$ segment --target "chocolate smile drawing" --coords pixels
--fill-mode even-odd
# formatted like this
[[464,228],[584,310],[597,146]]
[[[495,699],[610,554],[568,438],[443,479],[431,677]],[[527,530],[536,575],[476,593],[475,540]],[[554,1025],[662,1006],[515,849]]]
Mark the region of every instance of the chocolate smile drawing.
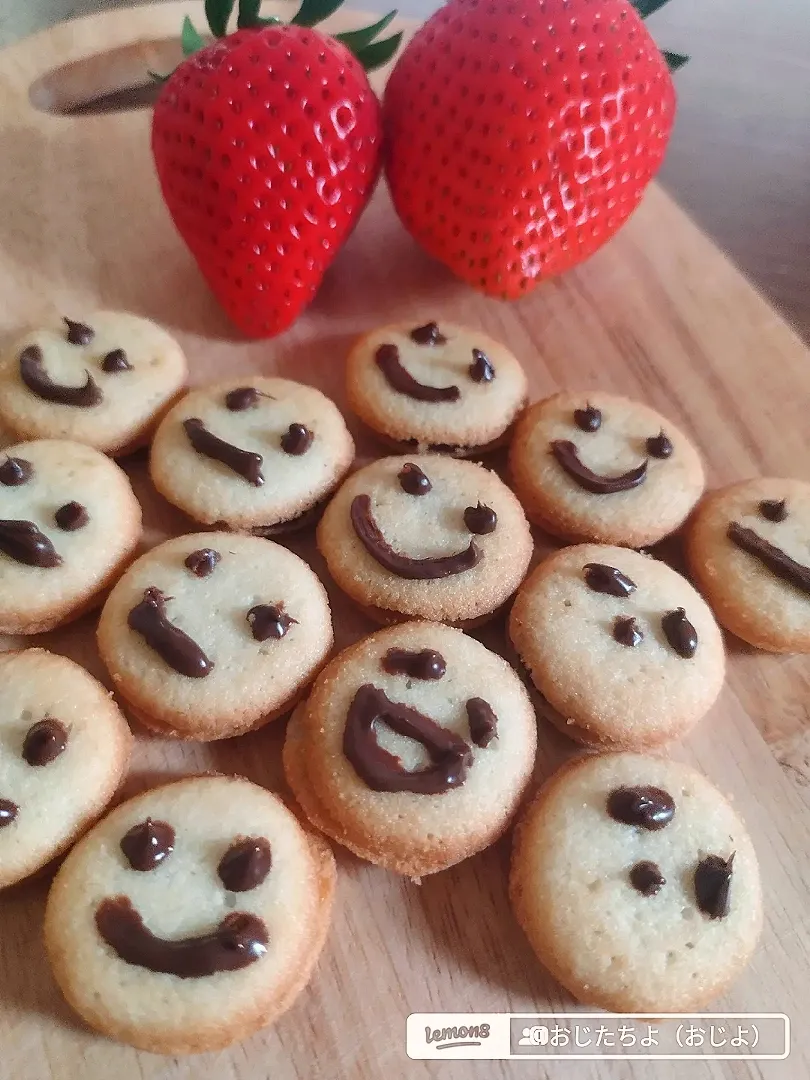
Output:
[[573,442],[566,440],[556,440],[550,445],[553,455],[565,472],[583,489],[594,494],[609,494],[627,491],[637,487],[645,481],[647,474],[647,461],[643,462],[638,466],[622,474],[615,476],[607,476],[599,474],[590,469],[581,461],[577,447]]
[[110,583],[110,575],[128,558],[141,537],[141,510],[126,475],[110,458],[83,444],[59,440],[42,439],[11,447],[6,455],[0,455],[0,632],[29,634],[48,631],[91,605],[96,594]]
[[178,343],[154,322],[125,312],[98,311],[80,321],[69,318],[32,328],[0,357],[0,419],[19,439],[62,438],[77,441],[113,456],[125,455],[147,444],[159,418],[184,384],[187,372],[186,359]]
[[[169,939],[155,934],[146,926],[142,917],[126,894],[103,899],[96,909],[95,920],[99,935],[125,963],[157,972],[175,975],[181,978],[201,978],[225,971],[239,970],[261,959],[265,954],[269,940],[267,928],[262,919],[245,912],[231,912],[209,933]],[[248,892],[264,882],[272,868],[271,846],[263,836],[235,842],[223,855],[218,865],[218,874],[223,886],[229,891]],[[175,831],[169,823],[148,819],[134,826],[121,839],[120,848],[130,866],[139,873],[154,872],[164,865],[175,851]]]
[[691,572],[721,622],[728,630],[755,647],[778,653],[810,653],[810,483],[796,479],[772,477],[747,480],[711,492],[699,506],[687,532],[686,547]]
[[[781,549],[763,538],[755,530],[741,525],[737,522],[731,522],[728,527],[727,536],[735,545],[756,559],[772,573],[810,596],[810,566],[798,562]],[[781,521],[785,518],[781,516],[769,519],[773,521]],[[781,510],[784,512],[784,503]]]
[[530,519],[552,534],[573,542],[592,541],[638,548],[655,544],[681,526],[704,490],[705,478],[700,456],[685,434],[666,418],[640,402],[598,392],[585,395],[565,391],[530,406],[518,421],[510,449],[509,466],[515,489]]
[[43,351],[37,346],[32,345],[23,350],[19,358],[20,377],[29,390],[42,400],[63,405],[82,408],[90,408],[99,405],[103,400],[103,393],[89,372],[85,372],[85,383],[80,386],[65,385],[54,381],[45,369]]
[[152,481],[162,495],[201,524],[269,537],[305,527],[319,517],[326,500],[351,465],[354,457],[354,444],[340,411],[330,399],[313,387],[282,378],[255,376],[248,384],[237,378],[192,390],[163,417],[153,441],[149,467]]
[[385,569],[399,577],[422,580],[444,578],[462,573],[475,567],[482,557],[482,552],[473,541],[463,550],[447,556],[413,558],[396,552],[384,537],[374,518],[369,495],[361,494],[354,497],[351,506],[351,520],[355,533],[371,556]]
[[[465,781],[468,769],[472,764],[472,751],[466,741],[453,732],[438,725],[429,717],[412,707],[391,701],[383,691],[372,684],[364,684],[355,694],[347,716],[343,745],[344,753],[357,773],[373,791],[408,791],[421,794],[437,794],[462,785]],[[374,731],[375,725],[382,720],[394,731],[421,743],[432,760],[428,767],[414,771],[406,770],[396,756],[383,749],[378,743]]]
[[318,544],[335,582],[363,607],[387,623],[395,614],[469,625],[471,620],[483,622],[509,597],[525,574],[532,548],[531,533],[518,500],[494,472],[470,462],[441,455],[426,455],[418,457],[392,457],[379,460],[352,474],[326,509],[318,529]]
[[[605,495],[629,491],[644,483],[648,474],[648,460],[619,475],[605,475],[594,471],[583,462],[577,445],[572,440],[553,440],[550,445],[553,456],[569,477],[575,481],[582,489],[593,494]],[[582,432],[590,433],[601,431],[603,424],[603,413],[589,403],[573,411],[573,421]],[[658,435],[648,437],[644,442],[648,456],[664,460],[671,457],[675,450],[672,442],[661,428]]]
[[407,321],[374,328],[355,343],[347,361],[347,386],[349,405],[383,440],[399,452],[446,453],[458,457],[474,458],[503,444],[512,425],[524,407],[527,399],[527,379],[517,359],[508,348],[477,329],[432,321],[418,327]]
[[113,588],[102,612],[98,632],[99,650],[120,695],[131,703],[140,720],[159,731],[205,740],[231,737],[272,721],[297,700],[329,651],[333,638],[330,608],[324,587],[309,566],[294,553],[268,540],[236,533],[208,532],[178,537],[148,551],[130,567]]
[[220,438],[208,429],[201,419],[193,417],[185,420],[183,426],[188,439],[195,451],[199,454],[221,463],[253,485],[258,487],[264,484],[264,477],[261,470],[263,459],[262,455],[238,447]]
[[95,1029],[141,1049],[171,1055],[221,1049],[271,1022],[291,1005],[309,979],[329,930],[336,874],[332,851],[321,837],[303,827],[281,798],[239,776],[205,775],[184,778],[150,789],[119,805],[95,825],[62,863],[48,899],[44,930],[46,947],[55,978],[69,1004]]

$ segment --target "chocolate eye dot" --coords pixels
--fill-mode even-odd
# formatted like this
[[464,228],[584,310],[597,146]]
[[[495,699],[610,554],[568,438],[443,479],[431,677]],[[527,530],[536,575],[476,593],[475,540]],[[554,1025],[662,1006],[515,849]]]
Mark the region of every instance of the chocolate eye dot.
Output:
[[646,441],[646,445],[647,453],[651,456],[658,459],[665,459],[671,457],[674,451],[674,447],[672,442],[662,429],[657,436],[650,437]]
[[411,495],[416,496],[420,496],[426,494],[432,490],[432,485],[426,474],[416,465],[412,463],[406,463],[398,474],[398,479],[402,490]]
[[48,765],[65,751],[68,741],[68,732],[66,727],[58,720],[52,717],[46,717],[41,721],[37,722],[29,728],[24,741],[22,753],[23,758],[30,766],[37,767]]
[[107,373],[116,373],[132,370],[132,366],[129,362],[125,351],[121,348],[117,348],[106,354],[101,364],[102,370]]
[[120,841],[120,848],[133,870],[144,872],[154,870],[174,851],[175,832],[171,825],[162,821],[155,821],[148,816],[146,820],[132,827]]
[[57,526],[64,531],[75,531],[86,526],[90,519],[87,509],[80,503],[73,501],[58,508],[54,515]]
[[779,500],[762,500],[759,504],[758,508],[762,517],[772,522],[778,523],[784,521],[788,515],[787,505],[785,499]]
[[311,445],[314,437],[312,432],[304,425],[299,423],[294,423],[289,426],[288,431],[281,437],[281,447],[284,452],[293,456],[299,456],[305,453]]
[[218,868],[218,874],[225,888],[233,892],[244,892],[254,889],[264,881],[270,872],[272,861],[272,853],[269,841],[263,837],[241,839],[232,845],[221,859]]
[[585,408],[574,410],[574,420],[576,424],[582,431],[589,432],[595,432],[601,427],[602,421],[602,412],[588,403]]
[[18,486],[27,482],[33,475],[34,470],[30,462],[23,459],[8,457],[0,467],[0,484],[4,486]]

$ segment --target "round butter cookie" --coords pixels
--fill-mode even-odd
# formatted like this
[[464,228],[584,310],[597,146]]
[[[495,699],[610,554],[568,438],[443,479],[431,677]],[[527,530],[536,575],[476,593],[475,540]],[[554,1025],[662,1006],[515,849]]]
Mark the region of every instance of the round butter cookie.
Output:
[[197,522],[269,536],[313,523],[321,504],[349,470],[354,457],[354,444],[337,406],[317,389],[285,379],[244,376],[191,391],[166,415],[154,439],[150,461],[151,478],[160,493]]
[[262,725],[292,709],[326,659],[334,641],[328,595],[316,575],[300,557],[274,542],[237,534],[212,532],[178,537],[155,548],[136,561],[113,589],[103,609],[98,629],[98,648],[121,698],[141,721],[158,731],[204,741],[234,736]]
[[325,841],[304,829],[277,796],[239,777],[206,776],[183,779],[146,792],[115,808],[73,850],[52,883],[45,915],[45,945],[56,980],[66,999],[88,1024],[110,1037],[148,1051],[167,1054],[194,1053],[220,1049],[255,1032],[287,1010],[309,980],[328,932],[335,881],[334,859]]
[[410,622],[381,630],[345,650],[329,664],[289,723],[284,750],[285,772],[293,791],[312,824],[360,856],[392,871],[416,878],[445,869],[490,845],[508,826],[532,773],[536,749],[536,726],[532,706],[520,679],[504,660],[458,630],[430,622]]
[[372,617],[384,623],[416,616],[469,627],[488,620],[517,588],[527,572],[533,547],[529,525],[516,497],[494,473],[477,464],[438,455],[387,458],[372,463],[349,477],[329,504],[318,527],[318,546],[336,583]]
[[475,456],[506,443],[512,426],[527,401],[527,375],[513,354],[503,345],[479,331],[445,322],[421,324],[403,323],[380,327],[364,335],[353,347],[347,362],[347,389],[350,408],[389,445],[401,452],[444,452],[459,456]]
[[687,531],[686,546],[691,573],[723,626],[754,646],[778,653],[810,653],[810,484],[799,480],[770,478],[744,481],[710,493],[700,505]]
[[724,682],[725,658],[722,636],[707,604],[687,581],[664,563],[630,549],[597,545],[582,545],[561,549],[540,563],[518,593],[509,620],[509,637],[538,690],[548,703],[547,717],[571,737],[591,747],[646,749],[683,736],[712,707]]
[[187,363],[179,344],[161,327],[144,318],[118,311],[98,311],[77,320],[66,319],[29,332],[8,351],[0,363],[0,421],[21,439],[56,438],[85,443],[106,454],[123,455],[146,444],[163,412],[180,392],[187,378]]
[[88,672],[70,660],[38,648],[0,655],[0,890],[32,874],[68,848],[101,813],[114,794],[127,765],[132,740],[128,726],[110,694]]
[[0,633],[29,634],[45,632],[78,617],[93,606],[132,557],[141,537],[142,514],[126,474],[112,461],[90,446],[58,440],[43,440],[19,444],[0,451]]
[[703,492],[705,481],[700,455],[684,433],[654,410],[638,402],[596,391],[589,393],[562,392],[532,406],[520,420],[511,446],[509,465],[514,487],[531,521],[566,541],[585,541],[641,547],[657,543],[682,525]]
[[516,827],[509,892],[517,917],[540,961],[580,1002],[615,1012],[642,1013],[693,1012],[723,993],[746,966],[756,946],[762,923],[761,887],[756,853],[741,821],[728,802],[704,776],[681,763],[633,753],[584,756],[564,766],[542,789]]

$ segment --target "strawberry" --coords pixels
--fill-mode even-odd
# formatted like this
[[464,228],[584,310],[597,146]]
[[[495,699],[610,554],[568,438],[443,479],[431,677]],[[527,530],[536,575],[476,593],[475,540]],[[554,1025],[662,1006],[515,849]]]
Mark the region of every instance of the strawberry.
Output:
[[240,0],[237,31],[226,34],[235,0],[207,0],[206,12],[216,40],[207,46],[187,18],[183,28],[184,61],[166,80],[155,106],[152,128],[152,151],[165,203],[178,229],[223,308],[246,336],[267,337],[286,329],[312,299],[324,273],[352,229],[374,189],[381,163],[381,108],[364,71],[385,62],[395,51],[401,35],[373,41],[396,13],[392,12],[368,28],[332,37],[311,27],[338,7],[340,0],[305,0],[289,26],[259,16],[260,0]]
[[[406,228],[421,245],[463,279],[491,295],[512,298],[525,294],[542,279],[566,270],[591,255],[614,234],[631,214],[663,159],[675,114],[675,94],[666,63],[634,8],[625,0],[450,0],[416,34],[400,56],[388,82],[384,100],[384,130],[388,142],[387,177],[395,207]],[[665,0],[635,0],[643,16],[661,7]],[[687,58],[668,53],[673,69]]]

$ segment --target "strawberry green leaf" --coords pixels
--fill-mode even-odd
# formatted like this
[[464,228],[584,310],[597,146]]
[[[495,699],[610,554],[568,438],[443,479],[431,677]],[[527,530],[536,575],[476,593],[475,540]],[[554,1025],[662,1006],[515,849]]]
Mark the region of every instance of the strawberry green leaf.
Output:
[[642,19],[646,18],[654,13],[666,4],[669,0],[632,0],[632,4]]
[[688,62],[689,56],[665,50],[662,51],[663,55],[670,72],[675,72]]
[[150,79],[154,82],[160,84],[167,82],[170,77],[170,74],[162,74],[149,70],[148,73]]
[[396,10],[392,10],[377,22],[359,30],[336,34],[335,38],[341,42],[351,51],[355,53],[369,45],[390,23],[397,14]]
[[235,0],[205,0],[205,13],[212,33],[217,37],[224,37],[227,33],[227,27],[234,5]]
[[367,72],[373,71],[388,62],[397,50],[402,39],[402,32],[398,32],[390,37],[373,43],[355,52],[355,55]]
[[239,0],[237,28],[241,29],[257,27],[260,23],[260,9],[262,0]]
[[310,28],[325,19],[340,7],[344,0],[302,0],[299,10],[291,21],[291,24]]
[[181,42],[183,53],[187,57],[200,50],[205,47],[205,42],[196,29],[191,21],[190,17],[186,15],[182,24]]

